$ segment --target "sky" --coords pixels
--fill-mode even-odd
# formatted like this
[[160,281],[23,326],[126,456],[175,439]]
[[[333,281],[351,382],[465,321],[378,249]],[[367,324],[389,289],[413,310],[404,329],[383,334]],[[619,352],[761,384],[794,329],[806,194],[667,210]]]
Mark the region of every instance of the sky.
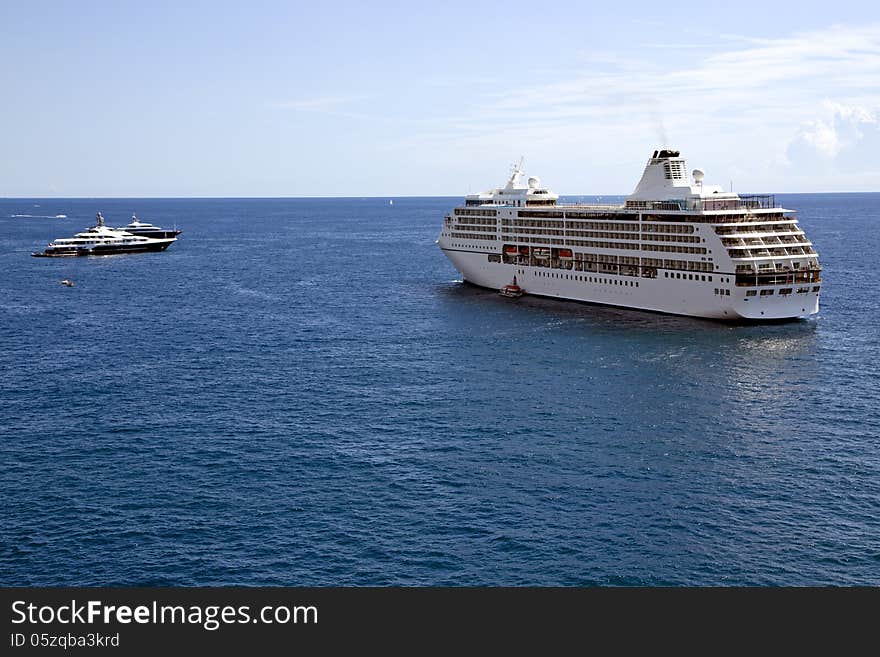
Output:
[[0,0],[0,197],[147,197],[458,196],[504,184],[511,163],[523,156],[527,172],[561,195],[617,195],[631,192],[654,148],[679,148],[690,166],[706,170],[706,182],[744,192],[880,191],[880,3],[838,1],[640,2],[325,2],[55,2]]

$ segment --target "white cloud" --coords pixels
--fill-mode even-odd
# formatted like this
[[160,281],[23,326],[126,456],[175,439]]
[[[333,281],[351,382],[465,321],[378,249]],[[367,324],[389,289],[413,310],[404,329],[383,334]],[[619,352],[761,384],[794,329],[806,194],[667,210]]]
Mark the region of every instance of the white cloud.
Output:
[[877,112],[863,106],[827,101],[824,104],[825,116],[803,123],[788,145],[786,152],[787,163],[794,167],[808,163],[820,166],[828,173],[841,172],[847,173],[860,170],[876,170],[877,153],[880,148],[880,123]]
[[788,151],[804,146],[827,158],[834,158],[840,150],[841,146],[839,138],[833,122],[822,119],[806,122],[789,145]]

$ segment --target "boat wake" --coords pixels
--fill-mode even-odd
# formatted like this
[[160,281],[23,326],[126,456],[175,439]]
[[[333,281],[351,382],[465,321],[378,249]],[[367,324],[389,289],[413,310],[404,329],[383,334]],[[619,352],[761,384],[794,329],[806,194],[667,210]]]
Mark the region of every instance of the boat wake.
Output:
[[279,301],[282,299],[278,296],[267,292],[246,287],[236,284],[232,284],[226,287],[235,293],[244,296],[269,301]]

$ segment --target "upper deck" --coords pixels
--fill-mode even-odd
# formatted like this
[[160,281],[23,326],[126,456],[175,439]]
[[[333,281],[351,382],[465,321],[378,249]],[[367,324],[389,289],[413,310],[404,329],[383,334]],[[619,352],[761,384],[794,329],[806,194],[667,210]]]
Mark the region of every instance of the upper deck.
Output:
[[[513,166],[511,175],[505,187],[466,196],[464,206],[469,212],[457,208],[456,214],[479,216],[513,216],[512,208],[517,208],[516,217],[569,218],[604,216],[614,218],[668,221],[681,221],[711,223],[746,222],[755,219],[763,221],[777,214],[780,219],[794,211],[778,206],[774,194],[740,195],[703,182],[704,172],[694,168],[691,180],[685,175],[686,163],[677,150],[654,150],[635,189],[622,204],[567,204],[558,202],[559,195],[541,187],[539,178],[530,177],[526,186],[522,184],[522,162]],[[497,213],[505,208],[509,212]]]

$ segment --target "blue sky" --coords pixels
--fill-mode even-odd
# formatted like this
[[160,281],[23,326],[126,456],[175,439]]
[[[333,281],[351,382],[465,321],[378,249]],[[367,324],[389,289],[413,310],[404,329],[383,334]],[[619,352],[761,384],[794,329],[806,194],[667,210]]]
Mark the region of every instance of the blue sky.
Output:
[[659,146],[679,147],[692,165],[706,169],[706,181],[745,192],[880,191],[880,3],[814,2],[682,2],[552,3],[522,2],[365,3],[325,2],[0,2],[0,196],[340,196],[459,195],[503,183],[510,163],[524,155],[527,172],[562,194],[625,194],[631,191],[651,150]]

